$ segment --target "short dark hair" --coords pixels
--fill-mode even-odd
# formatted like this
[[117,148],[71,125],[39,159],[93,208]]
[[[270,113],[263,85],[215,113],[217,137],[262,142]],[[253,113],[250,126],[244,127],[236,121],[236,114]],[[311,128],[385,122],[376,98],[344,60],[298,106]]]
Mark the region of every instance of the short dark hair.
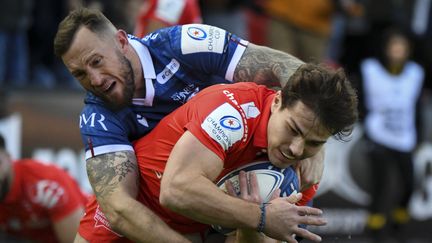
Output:
[[69,13],[59,24],[58,30],[54,39],[54,52],[57,57],[63,56],[68,50],[78,29],[82,26],[86,27],[93,32],[102,34],[106,31],[112,28],[115,28],[111,22],[104,16],[102,12],[94,9],[83,8],[79,8]]
[[328,130],[337,139],[343,140],[343,138],[351,134],[354,124],[358,118],[358,98],[355,90],[342,69],[335,70],[318,64],[307,63],[299,67],[289,80],[282,90],[282,108],[292,107],[297,101],[301,101],[316,114],[318,119]]
[[0,132],[0,149],[4,150],[5,149],[6,149],[5,139],[4,138]]

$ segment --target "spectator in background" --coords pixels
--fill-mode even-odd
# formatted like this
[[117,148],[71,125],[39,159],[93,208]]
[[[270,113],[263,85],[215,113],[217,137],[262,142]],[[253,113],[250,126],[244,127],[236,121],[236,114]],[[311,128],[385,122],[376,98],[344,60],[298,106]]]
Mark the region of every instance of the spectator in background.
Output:
[[133,33],[135,26],[135,22],[140,11],[141,7],[148,0],[112,0],[108,1],[96,0],[86,0],[85,5],[89,8],[98,10],[104,13],[113,23],[117,27],[124,30],[128,33]]
[[76,82],[61,62],[54,56],[52,41],[55,35],[58,24],[61,20],[67,14],[69,10],[79,5],[79,0],[38,0],[33,9],[32,14],[32,25],[28,32],[29,36],[31,74],[31,79],[34,86],[41,88],[53,88],[60,85],[72,88],[77,88],[79,87]]
[[[336,0],[335,3],[335,11],[332,18],[332,22],[331,31],[329,39],[329,43],[326,52],[325,59],[327,64],[334,67],[339,67],[340,65],[339,61],[341,57],[344,50],[343,42],[347,34],[357,34],[364,31],[364,5],[362,4],[362,0]],[[353,43],[356,45],[358,43]]]
[[360,77],[360,67],[359,63],[367,57],[378,55],[381,51],[381,46],[376,44],[381,42],[380,41],[383,32],[391,26],[399,26],[403,28],[408,27],[407,17],[408,13],[408,4],[412,0],[382,0],[378,1],[360,0],[338,0],[344,9],[345,25],[345,35],[342,42],[343,50],[340,56],[340,62],[355,81]]
[[245,9],[246,5],[244,0],[201,0],[203,23],[207,24],[217,26],[226,30],[230,32],[234,33],[238,36],[245,39],[249,39],[247,21],[247,17]]
[[[429,67],[432,67],[432,46],[429,44],[432,43],[432,0],[414,0],[409,2],[409,7],[408,5],[409,13],[408,18],[409,26],[413,34],[414,40],[414,45],[413,56],[425,67],[426,80],[432,80],[432,69]],[[428,90],[432,90],[432,82],[426,82],[425,86]]]
[[276,49],[290,53],[304,61],[322,61],[324,57],[330,32],[331,23],[334,6],[332,0],[269,0],[264,2],[264,8],[270,17],[269,30],[269,46]]
[[[364,124],[366,135],[370,143],[367,152],[370,160],[372,189],[372,201],[367,226],[375,239],[380,243],[389,222],[399,229],[409,221],[407,206],[413,190],[413,169],[412,154],[417,142],[416,125],[416,106],[421,92],[424,76],[424,71],[419,65],[409,59],[410,53],[410,42],[406,35],[397,30],[389,30],[383,38],[382,53],[378,58],[367,58],[361,64],[361,72],[363,79],[364,96],[366,112]],[[400,185],[396,188],[401,195],[394,195],[394,185],[389,182],[394,174],[394,169],[398,171]],[[387,216],[391,212],[391,219]]]
[[201,23],[202,21],[200,8],[197,0],[143,0],[137,19],[135,30],[135,36],[142,38],[147,34],[161,28],[174,25],[180,25],[192,23]]
[[31,23],[31,12],[33,4],[33,0],[16,0],[12,1],[2,1],[0,11],[0,86],[4,86],[7,80],[10,86],[21,87],[26,84],[28,77],[28,60],[29,56],[28,51],[28,44],[27,31]]
[[40,242],[72,242],[78,229],[79,221],[83,214],[86,201],[86,197],[81,191],[76,182],[63,170],[53,165],[46,165],[30,159],[25,159],[17,161],[13,161],[6,149],[4,138],[0,134],[0,231],[2,235],[1,241],[13,237]]

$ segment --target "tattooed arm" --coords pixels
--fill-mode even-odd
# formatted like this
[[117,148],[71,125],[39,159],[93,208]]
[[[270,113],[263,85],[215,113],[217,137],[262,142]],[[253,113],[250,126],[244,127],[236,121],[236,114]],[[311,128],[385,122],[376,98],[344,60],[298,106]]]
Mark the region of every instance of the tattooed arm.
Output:
[[134,242],[188,242],[184,237],[170,228],[156,215],[142,204],[135,199],[138,193],[139,173],[135,153],[130,151],[120,151],[101,155],[88,159],[86,163],[88,176],[98,202],[111,225],[114,230],[122,234]]
[[301,60],[287,53],[270,48],[249,43],[235,70],[233,81],[236,82],[252,81],[256,83],[263,84],[269,86],[283,86],[287,83],[289,78],[297,69],[300,65],[305,64]]

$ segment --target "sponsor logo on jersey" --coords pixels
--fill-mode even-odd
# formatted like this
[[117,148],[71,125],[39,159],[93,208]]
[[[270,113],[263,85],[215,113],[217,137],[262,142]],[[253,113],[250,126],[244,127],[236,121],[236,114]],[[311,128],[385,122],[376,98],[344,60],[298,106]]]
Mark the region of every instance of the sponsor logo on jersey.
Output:
[[182,54],[187,54],[205,52],[222,53],[224,49],[226,31],[217,27],[207,25],[193,24],[188,25],[184,25],[182,28],[181,41],[181,48]]
[[244,125],[243,127],[241,116],[238,110],[228,103],[225,103],[220,106],[214,110],[206,117],[200,127],[213,139],[221,145],[224,150],[228,150],[233,144],[242,139],[244,132]]
[[150,127],[149,126],[147,119],[143,116],[139,114],[137,114],[137,122],[142,125],[146,127]]
[[239,103],[235,97],[234,93],[228,90],[223,90],[222,92],[229,100],[238,110],[240,113],[242,120],[243,125],[244,123],[244,132],[243,141],[244,143],[247,139],[248,135],[248,129],[246,115],[244,110],[239,104]]
[[192,39],[199,40],[205,40],[207,36],[207,34],[203,29],[196,27],[191,27],[187,28],[187,33]]
[[158,171],[153,170],[155,174],[158,179],[162,179],[163,175],[164,174]]
[[193,84],[188,84],[183,90],[175,93],[170,97],[175,101],[177,101],[183,104],[185,103],[198,93],[200,89],[199,87],[195,87],[195,85]]
[[99,124],[105,131],[109,131],[108,130],[105,124],[104,125],[105,116],[101,114],[96,113],[92,113],[88,116],[85,114],[81,114],[80,119],[80,127],[81,129],[84,125],[92,127],[95,127],[95,124]]
[[242,128],[241,123],[241,121],[236,118],[236,117],[228,115],[221,118],[219,122],[221,126],[230,130],[234,130],[232,131],[238,130]]
[[31,192],[31,197],[33,202],[42,206],[49,209],[58,206],[62,206],[65,202],[66,198],[65,197],[65,191],[63,187],[55,181],[47,180],[42,180],[37,182]]
[[151,33],[147,35],[142,39],[145,41],[147,41],[151,39],[152,40],[156,39],[158,37],[159,33]]
[[96,209],[94,217],[93,217],[95,221],[95,228],[99,227],[103,227],[109,231],[117,235],[118,236],[123,237],[123,236],[117,233],[111,229],[110,224],[103,212],[99,209],[99,204]]
[[166,65],[166,66],[162,72],[158,74],[156,79],[158,83],[163,84],[164,84],[179,70],[180,64],[177,60],[173,59],[172,59],[170,63]]

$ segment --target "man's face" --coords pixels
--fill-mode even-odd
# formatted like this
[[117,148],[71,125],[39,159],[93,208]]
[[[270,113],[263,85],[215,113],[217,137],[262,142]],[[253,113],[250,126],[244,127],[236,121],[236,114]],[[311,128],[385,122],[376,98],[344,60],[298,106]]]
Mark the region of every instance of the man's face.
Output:
[[93,93],[104,100],[112,109],[117,109],[131,104],[135,88],[134,81],[134,75],[130,61],[123,55],[120,45],[116,40],[116,36],[108,37],[99,37],[88,29],[82,26],[77,32],[69,49],[62,57],[63,62],[71,73],[80,83],[85,89]]
[[331,135],[320,123],[316,117],[315,113],[300,101],[289,107],[281,109],[281,94],[279,90],[276,96],[271,108],[272,113],[270,117],[267,129],[268,143],[268,156],[271,162],[277,167],[284,168],[295,164],[301,160],[314,156],[319,151],[323,145]]

